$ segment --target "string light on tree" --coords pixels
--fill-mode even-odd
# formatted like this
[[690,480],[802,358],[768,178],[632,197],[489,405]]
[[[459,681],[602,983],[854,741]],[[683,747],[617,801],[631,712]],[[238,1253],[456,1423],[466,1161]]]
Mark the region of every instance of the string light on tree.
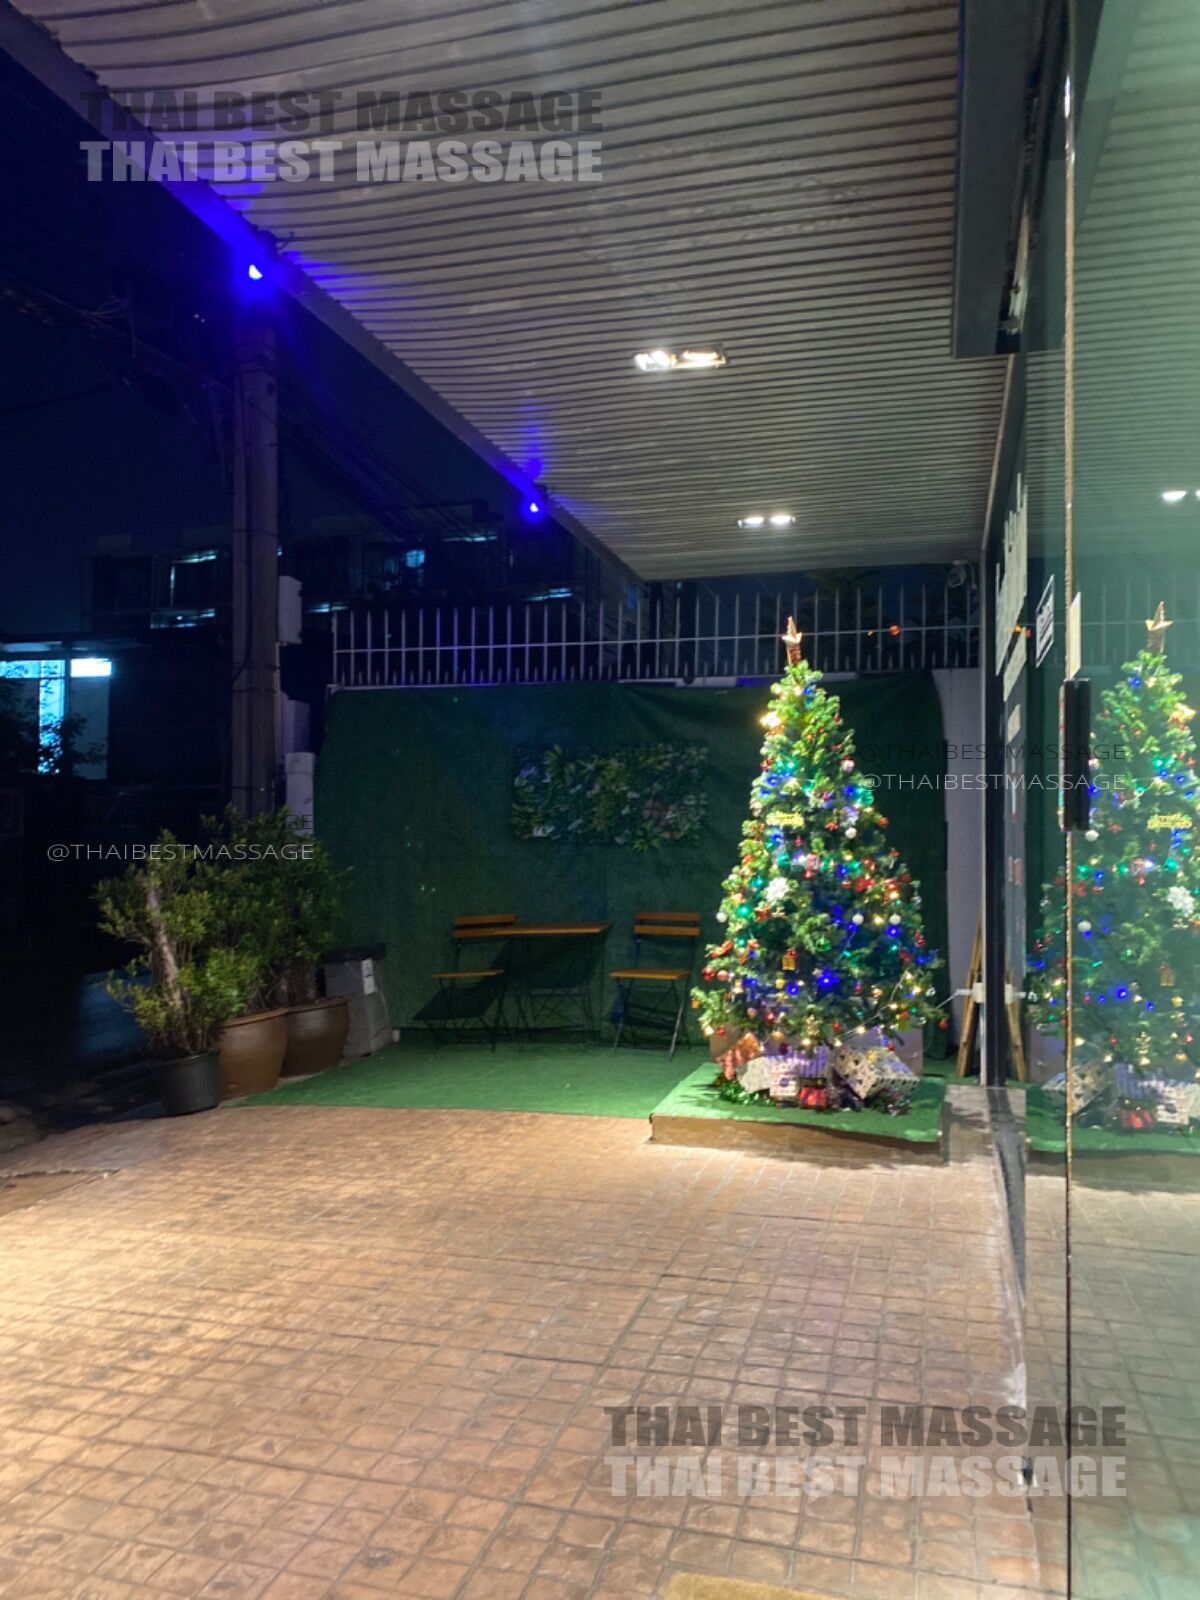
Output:
[[1165,664],[1165,637],[1171,625],[1162,602],[1146,621],[1147,639],[1140,654],[1122,667],[1117,683],[1104,690],[1092,735],[1093,825],[1084,834],[1076,854],[1072,881],[1047,885],[1042,900],[1042,932],[1033,949],[1026,985],[1035,1022],[1045,1031],[1060,1031],[1067,1011],[1067,979],[1063,930],[1067,905],[1075,931],[1071,980],[1081,1046],[1095,1046],[1098,1059],[1136,1069],[1177,1075],[1200,1067],[1196,1036],[1200,918],[1200,857],[1194,843],[1200,823],[1200,780],[1191,723],[1194,713],[1180,690],[1181,676]]
[[859,1029],[877,1029],[886,1037],[940,1017],[929,978],[938,961],[925,945],[919,887],[886,839],[887,819],[876,810],[873,791],[857,768],[852,735],[844,727],[837,699],[819,686],[820,674],[803,660],[801,633],[790,617],[783,638],[787,653],[786,673],[771,689],[772,706],[761,719],[765,735],[737,865],[724,882],[724,897],[718,916],[726,935],[707,951],[701,986],[692,997],[706,1033],[736,1039],[767,1024],[775,1037],[805,1048],[837,1043]]

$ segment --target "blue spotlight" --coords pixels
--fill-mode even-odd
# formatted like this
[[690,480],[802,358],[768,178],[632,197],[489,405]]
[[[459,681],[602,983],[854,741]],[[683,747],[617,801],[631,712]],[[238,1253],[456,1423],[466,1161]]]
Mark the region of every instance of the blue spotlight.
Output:
[[536,499],[532,499],[527,503],[526,510],[528,515],[535,518],[541,516],[543,511],[541,503]]
[[251,281],[257,282],[262,280],[264,275],[261,269],[255,263],[250,263],[247,268],[247,274]]

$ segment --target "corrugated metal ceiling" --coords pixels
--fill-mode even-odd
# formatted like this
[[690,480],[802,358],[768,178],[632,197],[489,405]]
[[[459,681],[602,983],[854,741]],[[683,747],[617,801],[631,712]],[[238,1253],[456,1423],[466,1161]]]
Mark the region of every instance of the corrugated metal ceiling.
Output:
[[[1141,0],[1104,15],[1078,123],[1078,187],[1075,264],[1074,511],[1078,563],[1098,554],[1167,559],[1186,557],[1187,603],[1192,604],[1200,534],[1200,218],[1200,8],[1191,0]],[[1032,493],[1045,495],[1042,513],[1053,545],[1062,522],[1064,377],[1060,327],[1054,326],[1055,349],[1031,354],[1027,446]],[[1178,487],[1189,491],[1182,504],[1165,505],[1161,492]],[[1061,179],[1049,190],[1055,211],[1063,207]],[[1055,295],[1062,294],[1061,269],[1047,275]],[[1062,249],[1051,219],[1050,249]]]
[[[790,0],[729,8],[691,0],[559,4],[530,0],[450,6],[443,0],[325,4],[246,0],[197,7],[20,0],[119,100],[135,89],[600,89],[604,180],[596,184],[355,184],[350,154],[333,182],[225,192],[250,219],[278,236],[314,279],[519,465],[534,465],[552,494],[642,576],[657,577],[951,558],[977,549],[1003,382],[999,360],[955,363],[950,356],[957,6],[902,0]],[[719,372],[639,374],[631,361],[638,349],[719,344],[730,364]],[[738,530],[740,514],[792,510],[794,529]]]

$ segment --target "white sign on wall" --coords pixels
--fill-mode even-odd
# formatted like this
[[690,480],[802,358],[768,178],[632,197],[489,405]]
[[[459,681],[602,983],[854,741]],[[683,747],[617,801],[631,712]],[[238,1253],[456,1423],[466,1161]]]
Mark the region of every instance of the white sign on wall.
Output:
[[1067,615],[1066,632],[1066,677],[1075,678],[1080,670],[1082,658],[1082,632],[1081,593],[1077,592],[1072,601]]
[[1040,666],[1053,644],[1055,625],[1054,609],[1055,603],[1055,579],[1052,573],[1047,582],[1037,606],[1035,632],[1035,666]]

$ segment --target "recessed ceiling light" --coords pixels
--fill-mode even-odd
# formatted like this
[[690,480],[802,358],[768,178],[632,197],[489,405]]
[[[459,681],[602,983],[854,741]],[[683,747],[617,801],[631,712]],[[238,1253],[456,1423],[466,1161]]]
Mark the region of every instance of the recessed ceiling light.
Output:
[[794,514],[781,512],[768,515],[760,514],[752,514],[739,518],[737,525],[744,529],[755,529],[760,528],[767,524],[775,528],[782,528],[794,525],[796,518]]
[[1169,489],[1162,492],[1161,497],[1163,501],[1169,504],[1177,503],[1183,500],[1186,496],[1188,491],[1184,489]]
[[713,348],[690,348],[677,352],[660,347],[637,353],[634,358],[638,370],[645,372],[667,371],[673,369],[699,370],[720,368],[727,364],[727,358],[720,350]]
[[695,369],[718,368],[726,365],[726,356],[718,349],[686,349],[679,353],[678,364],[686,368]]

